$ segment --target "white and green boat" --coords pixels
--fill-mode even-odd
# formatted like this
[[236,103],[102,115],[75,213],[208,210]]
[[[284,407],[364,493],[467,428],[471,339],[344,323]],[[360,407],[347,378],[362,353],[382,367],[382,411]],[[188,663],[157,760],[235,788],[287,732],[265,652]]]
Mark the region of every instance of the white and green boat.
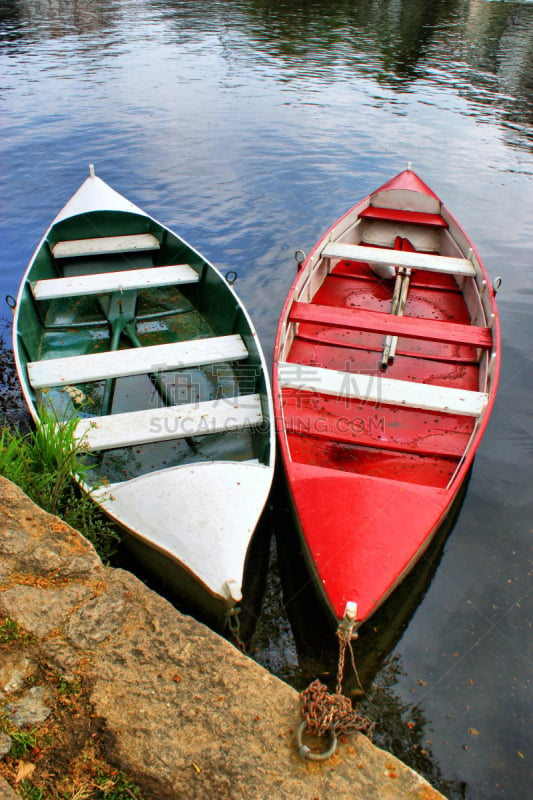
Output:
[[49,406],[60,420],[79,413],[76,435],[86,445],[91,483],[83,487],[143,548],[148,565],[200,611],[219,622],[241,602],[245,570],[253,534],[263,514],[273,478],[275,445],[271,391],[264,356],[251,320],[229,282],[199,252],[96,177],[91,166],[90,175],[52,223],[37,248],[20,284],[14,319],[14,354],[25,401],[37,425],[41,408]]

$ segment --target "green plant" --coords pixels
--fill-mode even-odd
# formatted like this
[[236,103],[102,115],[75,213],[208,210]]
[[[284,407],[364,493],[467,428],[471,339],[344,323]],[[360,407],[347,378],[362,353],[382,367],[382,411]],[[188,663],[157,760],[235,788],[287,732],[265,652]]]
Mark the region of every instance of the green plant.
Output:
[[67,416],[60,419],[55,412],[48,407],[40,406],[39,413],[41,423],[28,436],[27,458],[30,475],[44,494],[41,504],[51,513],[57,513],[61,508],[70,487],[71,477],[76,476],[81,482],[86,482],[89,468],[81,458],[88,450],[83,441],[76,438],[75,430],[79,420],[77,413],[73,411]]
[[19,793],[23,800],[44,800],[44,794],[42,789],[34,785],[29,781],[29,780],[25,779],[21,781],[20,786]]
[[22,488],[27,481],[27,471],[26,454],[24,450],[24,437],[5,428],[1,431],[0,438],[0,473],[11,480]]
[[13,758],[18,759],[24,758],[30,750],[34,748],[36,744],[36,730],[34,729],[29,730],[23,729],[12,729],[9,734],[13,742],[10,750],[10,754]]
[[97,791],[93,796],[95,800],[125,800],[133,798],[136,800],[143,800],[139,787],[121,771],[112,770],[111,772],[105,772],[99,769],[94,778],[93,785]]
[[80,694],[81,689],[81,685],[79,680],[75,678],[71,681],[67,681],[63,676],[57,676],[57,688],[60,694],[70,697],[74,697]]
[[88,472],[92,467],[85,462],[86,445],[75,437],[75,433],[78,417],[75,412],[60,420],[55,413],[44,405],[39,410],[41,423],[27,435],[5,428],[0,433],[0,474],[17,484],[35,502],[46,511],[61,516],[68,524],[77,529],[90,540],[103,560],[108,561],[116,551],[120,535],[104,514],[90,498],[73,480],[73,475],[81,485],[87,485]]

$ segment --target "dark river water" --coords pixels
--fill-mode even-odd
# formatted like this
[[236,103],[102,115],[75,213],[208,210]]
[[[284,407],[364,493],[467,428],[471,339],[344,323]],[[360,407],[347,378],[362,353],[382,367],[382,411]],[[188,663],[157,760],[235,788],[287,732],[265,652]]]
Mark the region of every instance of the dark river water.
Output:
[[[533,375],[531,350],[533,323],[533,3],[474,0],[225,0],[0,0],[0,278],[2,294],[15,294],[26,265],[47,224],[88,174],[88,163],[113,187],[179,233],[222,269],[238,271],[237,289],[250,311],[270,360],[278,315],[295,272],[294,249],[309,250],[320,234],[354,202],[412,162],[415,170],[445,201],[475,241],[491,277],[501,274],[502,373],[496,405],[454,529],[361,642],[356,654],[367,695],[363,706],[377,721],[376,740],[415,767],[450,798],[528,800],[533,797],[532,584],[533,500]],[[323,638],[313,634],[315,611],[292,576],[281,599],[282,552],[273,558],[266,603],[253,650],[258,661],[299,688],[329,664]],[[13,420],[22,415],[20,400],[3,365],[10,355],[9,308],[3,307],[2,406]]]

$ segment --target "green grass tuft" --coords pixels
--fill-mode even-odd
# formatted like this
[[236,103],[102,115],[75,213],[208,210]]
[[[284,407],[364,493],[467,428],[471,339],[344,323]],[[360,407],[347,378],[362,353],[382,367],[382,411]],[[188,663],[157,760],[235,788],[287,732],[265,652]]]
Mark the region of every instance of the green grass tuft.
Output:
[[75,475],[79,482],[86,484],[89,467],[83,460],[86,450],[85,444],[77,440],[74,434],[78,419],[77,413],[60,420],[49,408],[40,408],[41,425],[25,435],[5,427],[0,433],[0,474],[15,483],[39,506],[50,513],[57,515],[91,541],[101,558],[106,562],[115,554],[120,538],[119,533],[106,516],[73,479]]

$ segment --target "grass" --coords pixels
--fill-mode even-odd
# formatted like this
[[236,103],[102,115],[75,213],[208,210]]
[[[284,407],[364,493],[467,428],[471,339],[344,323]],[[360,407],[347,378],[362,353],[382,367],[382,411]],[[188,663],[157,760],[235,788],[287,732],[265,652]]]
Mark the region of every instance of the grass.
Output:
[[14,759],[21,759],[27,756],[30,751],[35,747],[37,741],[36,732],[33,728],[32,730],[22,729],[18,730],[14,729],[9,733],[13,743],[11,747],[10,754]]
[[[139,787],[122,772],[116,770],[102,769],[97,769],[94,775],[90,778],[71,785],[68,789],[54,794],[54,800],[132,800],[140,800],[147,795],[141,795]],[[25,778],[19,785],[18,791],[23,800],[51,800],[50,795],[44,793],[44,789],[37,786]]]
[[5,427],[0,432],[0,474],[17,484],[35,503],[48,512],[57,515],[91,541],[104,562],[108,561],[116,551],[120,537],[116,530],[105,515],[86,493],[81,490],[71,476],[76,476],[79,482],[86,483],[90,467],[84,461],[86,447],[83,442],[76,439],[74,432],[79,418],[75,413],[64,419],[58,419],[54,412],[44,407],[40,409],[41,424],[29,433],[23,434]]

